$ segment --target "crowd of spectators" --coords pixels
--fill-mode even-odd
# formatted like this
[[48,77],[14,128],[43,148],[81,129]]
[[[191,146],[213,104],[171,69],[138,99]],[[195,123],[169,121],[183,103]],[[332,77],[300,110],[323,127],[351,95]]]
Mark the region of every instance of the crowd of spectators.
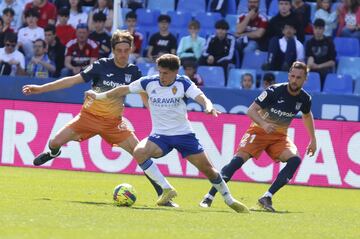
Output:
[[[267,60],[262,66],[262,71],[287,71],[293,62],[297,60],[306,62],[310,71],[320,73],[322,86],[327,74],[336,71],[337,54],[333,40],[334,36],[349,37],[360,40],[360,0],[343,0],[334,6],[331,0],[318,0],[312,20],[310,3],[300,0],[277,0],[277,14],[270,16],[266,14],[273,0],[244,0],[247,4],[236,2],[239,7],[236,26],[231,26],[226,20],[228,1],[207,0],[208,10],[221,13],[222,18],[216,20],[212,32],[204,34],[201,22],[194,17],[188,21],[186,34],[171,29],[171,22],[176,20],[163,12],[156,17],[158,26],[148,31],[140,30],[137,24],[138,18],[136,10],[148,6],[145,0],[121,0],[122,7],[133,10],[126,13],[123,29],[131,32],[135,40],[130,62],[135,64],[154,63],[157,57],[165,53],[177,54],[182,60],[183,70],[197,85],[206,85],[206,80],[197,73],[197,66],[219,66],[223,68],[226,80],[230,68],[240,67],[245,54],[258,51],[267,52]],[[110,34],[112,29],[114,15],[113,0],[0,0],[0,75],[24,75],[41,78],[66,76],[79,73],[98,58],[111,56]],[[259,87],[275,81],[274,75],[270,76],[265,74],[263,83],[249,74],[244,74],[239,80],[242,88],[251,89],[255,84]],[[149,73],[156,73],[157,69],[153,68]]]

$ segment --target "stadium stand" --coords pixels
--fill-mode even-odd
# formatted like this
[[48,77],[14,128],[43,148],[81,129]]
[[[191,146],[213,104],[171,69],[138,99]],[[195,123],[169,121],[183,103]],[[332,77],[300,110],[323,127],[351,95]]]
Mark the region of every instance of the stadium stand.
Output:
[[206,12],[206,1],[204,0],[179,0],[178,3],[177,7],[177,11],[188,12],[194,13],[199,12]]
[[337,69],[337,74],[342,75],[347,74],[351,76],[353,80],[360,80],[360,57],[340,57]]
[[262,65],[266,62],[268,53],[267,52],[255,51],[256,52],[245,53],[243,58],[242,67],[243,68],[250,69],[261,70]]
[[175,9],[175,0],[148,0],[147,8],[150,9],[158,9],[164,14],[169,11],[174,11]]
[[219,66],[199,66],[197,70],[197,73],[200,74],[200,75],[204,81],[204,86],[209,87],[224,87],[225,85],[225,76],[223,68]]
[[341,94],[352,94],[353,92],[353,82],[350,75],[338,75],[334,73],[329,73],[326,77],[323,90],[324,93]]
[[308,92],[312,93],[313,92],[321,92],[321,85],[320,74],[316,72],[309,72],[308,74],[308,78],[306,82],[305,83],[303,88]]
[[239,69],[233,68],[231,69],[230,69],[228,78],[227,87],[230,88],[236,88],[241,89],[241,79],[242,75],[246,73],[250,73],[253,77],[254,80],[252,89],[255,89],[256,85],[256,70],[250,69]]
[[360,53],[359,40],[354,38],[346,37],[335,37],[334,39],[334,43],[336,50],[338,59],[340,57],[346,56],[349,57],[356,57],[360,56]]

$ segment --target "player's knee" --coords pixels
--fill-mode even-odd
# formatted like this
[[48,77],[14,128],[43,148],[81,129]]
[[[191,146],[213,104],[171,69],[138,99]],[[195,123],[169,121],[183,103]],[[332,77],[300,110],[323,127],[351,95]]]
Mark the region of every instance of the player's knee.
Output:
[[287,164],[290,164],[294,166],[292,167],[296,167],[296,168],[300,165],[301,161],[300,157],[296,156],[289,158],[287,162]]
[[133,155],[135,159],[138,163],[142,163],[142,162],[149,157],[147,157],[147,153],[146,149],[138,147],[136,147],[133,152]]

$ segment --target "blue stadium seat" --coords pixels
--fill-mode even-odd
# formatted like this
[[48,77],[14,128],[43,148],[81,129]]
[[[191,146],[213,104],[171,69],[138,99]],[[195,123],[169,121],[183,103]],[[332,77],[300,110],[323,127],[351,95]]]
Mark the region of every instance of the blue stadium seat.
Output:
[[352,94],[353,92],[353,83],[350,75],[340,75],[333,73],[329,73],[331,74],[327,74],[324,85],[323,91],[324,93],[341,94]]
[[155,66],[155,63],[148,63],[142,62],[144,63],[138,63],[136,64],[142,73],[143,76],[147,75],[148,71],[151,67]]
[[119,22],[123,22],[121,23],[125,24],[125,17],[127,13],[131,11],[131,9],[129,8],[119,8],[121,9],[121,13],[119,14],[118,15]]
[[355,83],[354,93],[355,95],[359,95],[360,97],[360,80],[357,80]]
[[235,14],[227,14],[225,18],[225,19],[229,24],[230,27],[229,32],[231,33],[235,33],[236,31],[236,26],[239,16]]
[[[238,14],[247,13],[248,11],[248,0],[240,0],[240,2],[238,6],[237,12]],[[259,12],[265,16],[267,16],[267,13],[266,0],[258,0],[260,1],[259,6]],[[274,1],[276,0],[272,0]]]
[[236,88],[241,89],[241,81],[242,75],[244,75],[246,73],[250,73],[253,77],[253,84],[252,89],[255,89],[256,83],[256,70],[250,69],[243,69],[234,68],[230,69],[228,78],[227,87],[230,88]]
[[269,18],[273,17],[278,14],[278,0],[272,0],[269,6],[268,13],[269,14],[267,14]]
[[217,12],[199,12],[194,15],[194,18],[199,21],[201,25],[201,29],[213,29],[213,32],[215,32],[215,23],[222,18],[221,14]]
[[309,72],[308,74],[308,78],[303,87],[307,92],[320,92],[321,90],[321,85],[320,74],[316,72]]
[[191,21],[192,17],[191,13],[189,12],[171,11],[167,12],[167,14],[171,17],[172,21],[170,27],[172,28],[181,29],[185,29],[187,30],[189,22]]
[[[236,0],[226,0],[228,1],[227,12],[225,13],[230,14],[236,14],[237,4]],[[207,11],[210,12],[210,7],[213,0],[210,0],[208,4]]]
[[359,56],[360,53],[359,40],[355,38],[343,37],[335,37],[334,40],[334,42],[337,54],[337,57],[347,56],[350,57],[355,57]]
[[[275,83],[284,83],[288,82],[288,72],[282,71],[268,71],[266,72],[270,72],[274,74],[275,78]],[[264,73],[266,73],[265,71]]]
[[253,69],[260,70],[262,65],[266,62],[268,53],[267,52],[255,51],[256,52],[245,53],[243,58],[242,67],[243,68],[249,69]]
[[160,14],[160,10],[150,9],[140,8],[136,10],[137,18],[137,24],[139,27],[152,28],[156,27],[157,25],[157,19]]
[[347,74],[351,76],[353,80],[360,80],[360,57],[340,57],[339,60],[337,70],[337,74],[343,75]]
[[178,3],[176,11],[189,12],[193,12],[191,13],[200,12],[206,12],[206,1],[204,0],[179,0]]
[[225,85],[225,77],[223,68],[218,66],[199,66],[197,72],[201,76],[204,81],[204,86],[208,87],[224,87]]
[[169,11],[174,11],[175,9],[175,0],[148,0],[147,8],[150,9],[160,9],[162,13],[165,13]]

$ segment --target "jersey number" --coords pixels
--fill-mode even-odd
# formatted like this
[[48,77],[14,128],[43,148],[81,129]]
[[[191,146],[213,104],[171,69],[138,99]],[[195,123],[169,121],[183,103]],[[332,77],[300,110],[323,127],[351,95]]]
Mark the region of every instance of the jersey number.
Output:
[[256,134],[249,135],[251,134],[247,133],[242,137],[240,144],[241,147],[243,147],[248,143],[252,143],[254,140],[256,136]]

